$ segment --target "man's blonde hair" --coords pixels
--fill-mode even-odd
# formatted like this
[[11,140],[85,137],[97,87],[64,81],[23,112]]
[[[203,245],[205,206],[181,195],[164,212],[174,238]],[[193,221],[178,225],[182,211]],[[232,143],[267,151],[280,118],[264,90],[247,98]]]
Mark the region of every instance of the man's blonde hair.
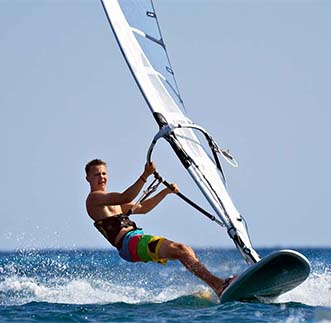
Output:
[[98,159],[94,159],[92,160],[86,164],[85,169],[86,174],[87,176],[90,170],[93,166],[97,166],[102,165],[107,166],[106,162],[102,161],[104,160]]

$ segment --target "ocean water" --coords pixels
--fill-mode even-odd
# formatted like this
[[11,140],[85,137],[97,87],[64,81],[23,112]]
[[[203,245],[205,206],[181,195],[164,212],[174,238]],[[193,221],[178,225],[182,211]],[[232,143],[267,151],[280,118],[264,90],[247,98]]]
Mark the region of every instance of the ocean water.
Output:
[[[21,250],[14,252],[0,252],[0,322],[157,322],[294,322],[331,322],[331,249],[306,249],[298,250],[308,258],[312,265],[312,273],[308,280],[292,291],[272,301],[250,303],[234,302],[220,304],[216,297],[207,299],[196,296],[197,292],[210,291],[205,285],[181,266],[178,261],[171,261],[165,266],[154,263],[128,263],[119,258],[116,252],[110,248],[109,250]],[[218,249],[196,249],[199,257],[214,274],[224,277],[243,271],[246,265],[236,250]],[[275,250],[269,249],[259,249],[262,256]]]

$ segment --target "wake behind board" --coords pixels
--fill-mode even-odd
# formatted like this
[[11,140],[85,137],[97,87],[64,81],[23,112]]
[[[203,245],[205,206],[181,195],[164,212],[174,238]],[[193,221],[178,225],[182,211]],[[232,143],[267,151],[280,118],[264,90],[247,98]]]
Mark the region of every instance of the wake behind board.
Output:
[[232,301],[255,301],[261,298],[274,298],[293,289],[302,283],[309,275],[311,270],[309,261],[302,255],[296,251],[288,250],[280,250],[269,255],[263,258],[258,262],[252,265],[235,279],[225,290],[220,299],[221,303]]

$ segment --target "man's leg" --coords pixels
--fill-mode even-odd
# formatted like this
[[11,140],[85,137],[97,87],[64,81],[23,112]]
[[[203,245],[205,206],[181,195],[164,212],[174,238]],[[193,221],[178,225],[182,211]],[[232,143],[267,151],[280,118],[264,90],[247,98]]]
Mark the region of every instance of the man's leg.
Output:
[[193,249],[183,244],[171,241],[167,239],[163,241],[159,251],[159,257],[161,258],[176,259],[180,260],[183,265],[191,272],[209,285],[215,292],[219,297],[224,289],[224,280],[217,277],[208,271],[208,269],[202,264],[194,253]]

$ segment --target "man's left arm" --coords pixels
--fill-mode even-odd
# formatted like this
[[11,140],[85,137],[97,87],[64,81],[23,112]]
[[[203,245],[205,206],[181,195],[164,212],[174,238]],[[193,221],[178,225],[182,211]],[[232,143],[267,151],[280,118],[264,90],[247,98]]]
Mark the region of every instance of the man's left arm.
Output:
[[135,207],[133,213],[136,214],[145,214],[147,213],[153,209],[169,194],[173,193],[177,193],[180,191],[179,190],[176,184],[172,184],[170,188],[166,188],[162,190],[157,194],[151,198],[147,199]]

